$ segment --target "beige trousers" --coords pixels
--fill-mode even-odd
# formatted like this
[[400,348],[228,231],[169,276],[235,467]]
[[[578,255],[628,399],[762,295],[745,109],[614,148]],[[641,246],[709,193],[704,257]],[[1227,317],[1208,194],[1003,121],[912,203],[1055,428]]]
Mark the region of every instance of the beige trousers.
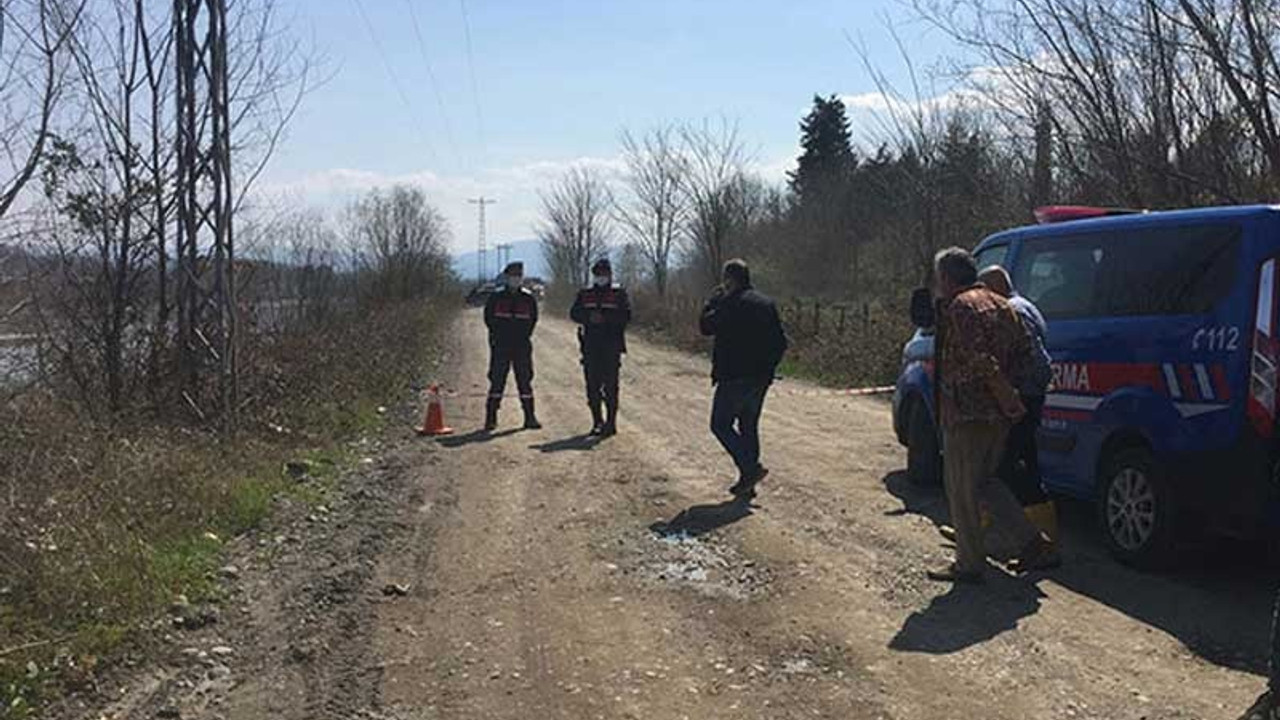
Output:
[[1011,535],[1018,548],[1027,548],[1036,538],[1039,532],[1029,521],[1017,499],[997,475],[1009,431],[1009,424],[1000,422],[965,421],[943,428],[944,480],[950,510],[951,520],[956,532],[957,555],[956,564],[958,569],[965,572],[978,572],[984,568],[986,554],[980,522],[980,504],[986,506],[995,525]]

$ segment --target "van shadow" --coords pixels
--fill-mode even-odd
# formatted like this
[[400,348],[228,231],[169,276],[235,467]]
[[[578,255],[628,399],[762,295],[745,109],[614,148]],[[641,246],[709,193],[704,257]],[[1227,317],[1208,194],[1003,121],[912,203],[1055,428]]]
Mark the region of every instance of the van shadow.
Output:
[[[1016,607],[1034,597],[1022,598],[1004,584],[1017,583],[1039,594],[1032,583],[1043,578],[1099,602],[1178,639],[1190,652],[1215,665],[1261,675],[1267,675],[1269,630],[1274,593],[1274,561],[1265,548],[1236,541],[1207,541],[1187,548],[1180,554],[1178,569],[1159,573],[1142,572],[1120,564],[1110,556],[1100,535],[1092,503],[1057,498],[1064,567],[1044,574],[1018,579],[1000,577],[995,586],[1003,601],[992,604]],[[934,600],[929,609],[912,616],[894,641],[905,648],[930,642],[914,640],[923,633],[939,631],[937,621],[958,614],[960,622],[974,626],[965,630],[980,639],[986,630],[1003,624],[1011,609],[985,608],[982,600],[970,597],[982,588],[957,589]],[[904,504],[887,515],[917,514],[939,525],[947,522],[947,508],[942,487],[921,487],[909,481],[905,472],[893,472],[882,478],[887,490]],[[998,614],[993,618],[983,618],[989,612]],[[948,646],[944,639],[933,644]]]
[[696,536],[708,533],[731,524],[751,515],[752,511],[749,502],[736,499],[715,504],[694,505],[680,512],[670,520],[656,522],[648,526],[650,530],[663,537],[678,535]]

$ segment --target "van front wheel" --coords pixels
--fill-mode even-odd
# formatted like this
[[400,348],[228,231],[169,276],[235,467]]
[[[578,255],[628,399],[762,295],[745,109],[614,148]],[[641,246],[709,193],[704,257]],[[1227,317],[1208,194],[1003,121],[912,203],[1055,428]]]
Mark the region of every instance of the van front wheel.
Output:
[[1114,454],[1102,467],[1098,512],[1105,539],[1112,554],[1123,563],[1137,567],[1151,569],[1166,566],[1174,551],[1176,506],[1171,487],[1148,449],[1139,447],[1124,449]]

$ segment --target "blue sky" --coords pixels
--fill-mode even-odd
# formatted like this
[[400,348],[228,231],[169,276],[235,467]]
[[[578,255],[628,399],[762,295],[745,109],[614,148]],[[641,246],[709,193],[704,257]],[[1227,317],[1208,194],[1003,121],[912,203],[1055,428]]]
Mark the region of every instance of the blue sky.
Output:
[[[814,93],[860,96],[876,90],[845,33],[864,43],[875,63],[897,82],[905,80],[904,66],[886,23],[893,23],[917,63],[928,65],[948,50],[946,39],[911,19],[909,11],[897,0],[759,2],[745,0],[282,0],[295,28],[318,46],[331,79],[309,96],[262,182],[266,192],[285,192],[333,208],[364,188],[400,181],[419,183],[451,222],[457,249],[471,248],[475,241],[474,209],[464,200],[479,193],[499,198],[490,211],[489,233],[494,239],[529,238],[537,215],[537,191],[574,163],[616,165],[620,130],[640,130],[670,121],[724,117],[737,122],[762,175],[779,180],[796,156],[798,121]],[[865,112],[854,110],[854,119],[869,131],[874,127]]]

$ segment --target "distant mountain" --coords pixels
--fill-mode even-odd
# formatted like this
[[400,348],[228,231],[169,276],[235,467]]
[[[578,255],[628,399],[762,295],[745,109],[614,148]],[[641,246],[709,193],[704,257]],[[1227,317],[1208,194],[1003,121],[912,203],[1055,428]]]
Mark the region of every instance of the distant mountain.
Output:
[[[526,277],[547,277],[547,271],[542,255],[540,244],[536,239],[512,241],[509,256],[511,261],[520,261],[524,263]],[[474,281],[477,274],[478,251],[472,251],[454,255],[452,264],[455,271],[463,280]],[[496,251],[491,246],[487,257],[488,275],[492,277],[500,273],[503,268],[498,262]]]

